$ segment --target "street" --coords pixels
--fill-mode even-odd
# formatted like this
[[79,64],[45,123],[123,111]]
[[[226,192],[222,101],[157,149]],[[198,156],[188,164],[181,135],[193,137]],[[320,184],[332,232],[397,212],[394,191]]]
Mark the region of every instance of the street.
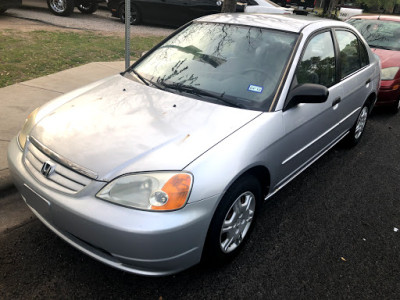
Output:
[[[400,272],[400,232],[395,230],[400,227],[399,178],[400,120],[398,115],[391,115],[381,110],[373,113],[369,120],[366,131],[359,145],[351,149],[337,146],[289,184],[264,205],[249,243],[245,245],[244,250],[233,262],[224,266],[197,266],[177,275],[161,278],[149,278],[137,276],[115,270],[96,261],[79,252],[60,239],[35,218],[27,218],[23,225],[7,229],[0,236],[0,299],[31,298],[137,298],[165,299],[188,298],[249,298],[267,298],[282,299],[339,298],[388,299],[397,297],[400,286],[398,279]],[[6,196],[18,201],[23,201],[11,193]]]
[[[38,21],[42,24],[49,25],[60,29],[64,28],[82,30],[91,30],[106,34],[115,34],[124,35],[125,31],[125,25],[117,18],[111,17],[111,12],[107,10],[105,3],[102,3],[99,9],[93,14],[89,15],[80,13],[76,7],[74,13],[68,17],[61,17],[53,15],[48,8],[45,0],[23,0],[23,7],[10,9],[0,18],[1,23],[5,17],[13,17],[13,19],[21,19],[34,21]],[[173,29],[166,27],[143,25],[137,25],[135,26],[131,26],[131,35],[150,35],[165,36],[173,32]]]

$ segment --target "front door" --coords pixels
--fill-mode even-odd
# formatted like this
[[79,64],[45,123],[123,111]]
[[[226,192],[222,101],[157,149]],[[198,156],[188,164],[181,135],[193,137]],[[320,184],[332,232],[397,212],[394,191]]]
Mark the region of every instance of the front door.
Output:
[[338,127],[338,123],[340,119],[338,112],[339,102],[342,96],[343,91],[341,85],[337,84],[336,73],[336,61],[335,50],[331,31],[325,31],[316,34],[310,38],[297,68],[292,84],[292,88],[302,84],[309,83],[324,85],[329,88],[329,98],[323,103],[301,103],[296,106],[283,111],[282,115],[285,133],[280,145],[281,153],[281,165],[278,186],[282,184],[316,159],[339,138],[341,133]]

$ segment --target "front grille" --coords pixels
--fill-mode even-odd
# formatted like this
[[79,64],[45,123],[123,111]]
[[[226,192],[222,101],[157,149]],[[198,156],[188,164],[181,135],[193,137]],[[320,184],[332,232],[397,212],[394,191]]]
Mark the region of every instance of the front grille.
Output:
[[[27,142],[27,147],[25,154],[24,161],[25,165],[30,172],[38,181],[51,188],[66,193],[73,194],[79,192],[91,182],[91,179],[64,166],[47,155],[30,142]],[[47,177],[41,173],[42,167],[46,162],[55,166],[54,172]]]

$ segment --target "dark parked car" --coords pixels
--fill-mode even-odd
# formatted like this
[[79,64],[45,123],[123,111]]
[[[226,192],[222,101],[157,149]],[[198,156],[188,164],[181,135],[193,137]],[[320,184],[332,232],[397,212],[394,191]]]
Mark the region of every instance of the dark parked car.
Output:
[[[199,17],[207,15],[221,12],[222,2],[217,0],[165,0],[161,1],[157,0],[133,0],[131,3],[131,24],[149,23],[175,26],[179,26]],[[111,12],[113,17],[120,18],[122,22],[125,22],[125,0],[109,0],[107,5]],[[238,2],[236,11],[243,12],[245,6],[242,2]]]
[[0,0],[0,14],[5,12],[8,8],[18,7],[22,5],[22,0]]
[[393,113],[397,113],[400,109],[400,30],[400,17],[394,16],[374,15],[376,16],[357,16],[353,17],[347,21],[360,31],[375,54],[379,55],[382,65],[382,69],[381,86],[379,90],[378,98],[376,106],[384,106],[389,108]]
[[288,6],[294,9],[294,12],[299,14],[302,13],[306,14],[311,11],[313,11],[315,6],[316,0],[291,0],[289,4],[288,2]]

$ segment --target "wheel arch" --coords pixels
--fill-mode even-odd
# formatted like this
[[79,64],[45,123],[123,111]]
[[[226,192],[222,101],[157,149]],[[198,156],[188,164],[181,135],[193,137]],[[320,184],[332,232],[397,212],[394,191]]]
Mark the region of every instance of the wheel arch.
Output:
[[220,203],[230,188],[236,183],[243,178],[247,176],[253,176],[257,179],[262,191],[262,195],[264,199],[268,195],[270,187],[271,176],[268,168],[263,165],[256,165],[246,169],[236,175],[224,189],[219,198],[219,199],[215,205],[213,215],[217,209]]
[[235,180],[230,186],[236,181],[243,177],[248,175],[252,175],[257,178],[261,187],[264,199],[267,195],[268,195],[270,187],[270,173],[267,167],[266,167],[262,165],[257,165],[259,166],[254,166],[244,172],[239,176],[235,179]]
[[374,106],[377,99],[377,94],[374,92],[372,92],[368,97],[364,103],[368,106],[368,110],[370,114]]
[[267,167],[263,165],[256,165],[244,170],[232,179],[233,180],[229,183],[221,194],[218,201],[216,202],[212,216],[208,225],[207,232],[205,236],[204,245],[202,251],[202,261],[205,261],[210,254],[206,246],[209,242],[210,235],[210,231],[212,227],[212,224],[219,207],[223,202],[222,202],[225,197],[233,186],[245,177],[250,176],[255,177],[257,180],[261,189],[261,193],[262,199],[259,199],[259,204],[263,204],[262,203],[269,191],[270,183],[270,173]]

